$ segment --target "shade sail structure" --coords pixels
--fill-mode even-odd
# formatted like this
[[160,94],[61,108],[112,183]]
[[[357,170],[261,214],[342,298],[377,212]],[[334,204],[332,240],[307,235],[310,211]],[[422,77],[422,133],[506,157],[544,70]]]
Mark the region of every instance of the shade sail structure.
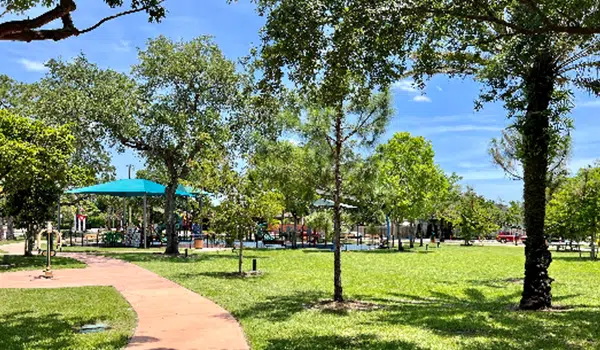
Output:
[[[334,207],[334,203],[332,200],[324,199],[318,199],[312,203],[313,206],[318,207],[325,207],[330,208]],[[357,208],[356,206],[348,205],[349,204],[340,203],[340,207],[347,209],[353,209]]]
[[[88,194],[105,195],[123,197],[163,196],[165,195],[166,187],[153,181],[142,179],[122,179],[101,184],[74,189],[67,191],[67,193],[76,194]],[[177,188],[176,195],[181,196],[193,196],[183,188]]]
[[177,195],[188,197],[194,197],[202,195],[212,195],[211,193],[201,190],[195,188],[190,186],[184,186],[180,184],[177,189]]

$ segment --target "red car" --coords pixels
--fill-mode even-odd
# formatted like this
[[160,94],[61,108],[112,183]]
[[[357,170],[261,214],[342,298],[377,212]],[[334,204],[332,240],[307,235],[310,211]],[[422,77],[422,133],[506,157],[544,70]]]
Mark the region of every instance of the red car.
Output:
[[497,241],[502,243],[511,242],[519,241],[524,242],[527,237],[526,235],[520,233],[514,232],[516,233],[504,232],[499,232],[496,237]]

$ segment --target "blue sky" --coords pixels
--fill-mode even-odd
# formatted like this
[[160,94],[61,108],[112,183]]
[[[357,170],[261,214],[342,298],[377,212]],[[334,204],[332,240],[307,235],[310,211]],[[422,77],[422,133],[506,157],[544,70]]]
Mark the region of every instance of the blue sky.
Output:
[[[45,69],[43,64],[49,59],[59,57],[67,59],[84,52],[90,60],[104,67],[126,72],[136,61],[136,47],[143,47],[147,39],[162,34],[174,39],[190,39],[200,35],[212,35],[227,56],[233,59],[247,54],[252,45],[258,44],[258,33],[263,21],[255,12],[249,0],[242,0],[229,6],[225,0],[168,0],[165,4],[169,12],[166,19],[160,24],[148,23],[145,14],[127,16],[113,21],[88,34],[58,42],[12,43],[3,43],[5,53],[0,58],[0,72],[19,80],[31,82],[43,76]],[[396,82],[393,89],[396,114],[383,138],[388,138],[396,131],[408,131],[416,135],[421,135],[431,140],[436,153],[436,160],[445,171],[457,173],[463,177],[463,184],[472,186],[480,193],[491,199],[521,200],[522,182],[507,179],[501,171],[493,166],[487,153],[487,147],[491,138],[499,136],[502,129],[508,123],[501,105],[489,105],[481,112],[473,113],[473,104],[480,86],[468,80],[435,77],[428,85],[423,95],[412,87],[409,81]],[[573,116],[575,121],[574,146],[570,167],[574,170],[591,163],[600,156],[600,121],[596,116],[600,109],[600,102],[585,94],[577,94]],[[97,19],[115,13],[99,1],[81,1],[78,9],[73,15],[76,25],[82,28],[94,24]],[[113,159],[118,178],[127,177],[127,164],[133,164],[137,170],[143,167],[142,161],[131,152],[115,154]]]

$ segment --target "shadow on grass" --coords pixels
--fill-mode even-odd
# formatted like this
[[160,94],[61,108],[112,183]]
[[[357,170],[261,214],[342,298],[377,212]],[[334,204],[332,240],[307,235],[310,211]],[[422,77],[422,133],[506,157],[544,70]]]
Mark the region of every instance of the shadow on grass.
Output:
[[252,281],[254,280],[259,281],[265,274],[256,275],[252,275],[242,274],[236,271],[210,271],[208,272],[193,272],[179,273],[173,277],[177,280],[189,278],[194,278],[199,276],[213,278],[231,280],[239,280]]
[[[64,318],[61,314],[47,314],[43,315],[37,314],[32,315],[32,311],[24,311],[0,315],[0,349],[6,350],[29,349],[56,349],[75,348],[75,331],[73,327],[79,327],[85,324],[95,323],[96,319],[87,319],[75,317]],[[126,345],[128,341],[126,334],[118,337],[101,341],[94,344],[94,348],[111,349],[119,349]]]
[[[33,256],[29,257],[12,255],[4,255],[0,261],[0,268],[0,272],[8,272],[18,270],[29,270],[42,269],[47,265],[46,257],[42,256]],[[53,257],[51,260],[52,267],[55,269],[68,268],[82,268],[86,265],[74,259],[65,257]]]
[[[387,303],[384,313],[376,319],[369,319],[363,323],[374,326],[405,325],[425,329],[445,338],[452,338],[458,342],[466,342],[459,347],[465,349],[571,349],[598,348],[597,338],[600,333],[600,325],[595,320],[600,316],[599,309],[585,306],[575,306],[569,310],[554,310],[534,312],[516,311],[515,300],[521,295],[520,291],[490,298],[477,288],[465,288],[460,296],[437,292],[430,292],[430,298],[404,294],[395,294],[393,299],[374,299],[366,296],[361,299]],[[567,300],[577,295],[568,295],[554,300]]]
[[365,349],[382,350],[386,349],[393,350],[399,349],[412,350],[426,349],[414,343],[406,341],[394,340],[383,340],[373,335],[361,334],[354,336],[343,336],[339,335],[321,336],[313,336],[300,334],[292,338],[279,338],[271,339],[266,347],[267,350],[290,349],[303,350],[336,349]]
[[[107,253],[98,254],[105,256],[124,260],[132,263],[141,262],[159,262],[178,263],[187,264],[197,262],[219,260],[223,259],[228,260],[237,260],[238,256],[235,254],[221,254],[203,253],[190,255],[186,257],[182,255],[177,256],[165,255],[161,253]],[[250,255],[244,255],[244,259],[262,259],[265,257]]]
[[241,310],[234,313],[237,319],[252,318],[261,318],[271,322],[279,322],[287,320],[295,314],[306,310],[311,305],[320,300],[330,296],[330,295],[323,292],[311,291],[302,291],[289,295],[281,295],[269,296],[264,300],[256,303],[247,308]]

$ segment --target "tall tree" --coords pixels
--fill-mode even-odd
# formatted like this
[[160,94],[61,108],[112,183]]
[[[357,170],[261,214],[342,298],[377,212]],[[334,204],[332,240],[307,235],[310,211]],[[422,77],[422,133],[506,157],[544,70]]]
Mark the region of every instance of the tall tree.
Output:
[[44,221],[51,219],[63,189],[70,177],[76,169],[70,167],[69,160],[74,150],[74,138],[69,133],[67,128],[51,128],[39,121],[33,121],[24,117],[17,116],[5,110],[0,110],[0,197],[5,201],[4,206],[8,215],[17,219],[27,229],[26,236],[25,255],[31,255],[35,234],[34,229],[43,226]]
[[[70,63],[57,62],[51,65],[51,75],[56,85],[87,92],[87,98],[105,102],[107,109],[95,110],[93,116],[109,133],[112,139],[122,146],[137,150],[146,157],[149,165],[159,164],[166,170],[168,178],[165,206],[165,216],[167,240],[166,254],[178,254],[178,242],[173,214],[176,188],[204,158],[216,157],[236,145],[236,141],[255,131],[254,127],[261,120],[250,114],[240,114],[249,88],[243,85],[249,80],[243,78],[236,72],[235,63],[227,59],[209,37],[200,37],[189,42],[174,42],[164,37],[159,37],[148,42],[147,48],[139,52],[139,63],[132,68],[133,77],[109,70],[102,70],[81,57]],[[268,115],[264,114],[262,119],[266,122]]]
[[[544,233],[545,195],[549,154],[554,151],[561,124],[557,121],[571,108],[568,82],[597,93],[600,85],[593,73],[598,65],[594,57],[600,46],[595,34],[600,22],[595,3],[582,0],[568,3],[553,1],[468,1],[417,0],[400,4],[393,0],[357,1],[328,0],[319,2],[280,0],[260,0],[259,12],[267,17],[264,39],[269,50],[295,50],[299,52],[292,58],[275,54],[274,65],[292,64],[314,78],[323,76],[317,70],[328,65],[314,65],[322,56],[333,57],[327,47],[352,48],[349,58],[360,58],[360,66],[354,60],[344,61],[354,74],[363,74],[364,81],[380,83],[403,76],[409,51],[416,84],[423,85],[425,78],[433,74],[473,74],[476,79],[484,83],[481,102],[502,100],[522,137],[522,148],[519,153],[524,169],[525,225],[528,231],[524,287],[520,307],[524,309],[539,309],[551,306],[551,278],[547,275],[552,256],[546,246]],[[332,68],[341,61],[330,61]]]
[[331,107],[320,105],[308,105],[306,121],[302,127],[302,133],[309,146],[312,144],[321,149],[323,142],[328,146],[326,155],[330,160],[330,167],[333,180],[333,193],[334,205],[333,210],[334,232],[334,301],[343,302],[343,293],[341,277],[341,243],[342,217],[341,202],[343,194],[343,168],[349,152],[356,146],[367,147],[372,147],[378,137],[382,133],[392,114],[390,106],[390,96],[387,90],[366,100],[362,99],[346,101],[347,97],[343,97],[338,104]]
[[[52,40],[56,41],[83,34],[93,31],[105,23],[120,17],[140,12],[147,12],[149,21],[159,21],[165,17],[166,12],[162,4],[164,0],[130,0],[129,9],[97,20],[95,24],[80,30],[73,21],[72,14],[77,8],[77,3],[83,2],[74,0],[1,0],[0,5],[4,10],[0,16],[8,14],[15,16],[22,16],[28,11],[40,7],[45,9],[42,13],[32,18],[28,16],[24,19],[12,20],[0,23],[0,40],[9,41],[22,41],[27,42],[43,40]],[[124,0],[102,0],[109,8],[123,8]],[[51,23],[60,21],[61,26],[57,28],[47,28]],[[100,3],[98,0],[92,1]]]
[[435,203],[441,201],[450,187],[450,183],[442,170],[434,162],[434,153],[431,143],[422,137],[413,137],[407,132],[400,132],[393,135],[387,143],[378,146],[375,157],[379,171],[379,180],[382,186],[381,195],[386,214],[396,221],[400,221],[405,219],[414,220],[429,217],[434,211]]
[[[373,60],[379,55],[379,40],[373,40],[374,46],[366,48],[359,45],[362,34],[353,24],[355,12],[349,12],[344,2],[326,3],[307,0],[294,1],[286,0],[259,0],[258,5],[259,14],[268,17],[262,35],[261,59],[265,67],[262,88],[268,91],[276,90],[281,87],[285,75],[300,88],[300,93],[308,102],[307,113],[308,122],[304,133],[307,138],[325,143],[331,157],[333,184],[335,248],[334,253],[334,301],[343,302],[343,294],[341,278],[341,254],[340,247],[341,225],[342,170],[345,149],[358,138],[363,140],[372,139],[382,132],[390,116],[389,97],[386,86],[393,80],[386,73],[395,73],[394,68],[402,67],[405,55],[399,55],[400,59],[394,62]],[[380,85],[381,94],[373,96],[374,89]]]

